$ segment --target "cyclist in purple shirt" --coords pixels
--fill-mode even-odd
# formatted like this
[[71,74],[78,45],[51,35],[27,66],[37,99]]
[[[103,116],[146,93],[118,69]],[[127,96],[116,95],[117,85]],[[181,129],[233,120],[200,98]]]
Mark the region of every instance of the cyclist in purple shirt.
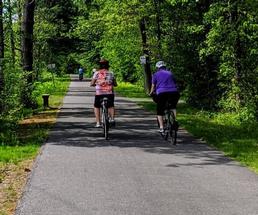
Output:
[[173,110],[175,117],[176,115],[176,106],[178,102],[180,95],[178,90],[177,87],[175,78],[172,72],[166,68],[166,64],[162,61],[158,61],[156,64],[157,71],[153,74],[152,79],[152,83],[150,93],[152,96],[155,92],[157,96],[155,102],[156,100],[157,106],[157,116],[160,127],[160,132],[164,132],[163,118],[166,104],[167,101],[170,101],[171,106]]

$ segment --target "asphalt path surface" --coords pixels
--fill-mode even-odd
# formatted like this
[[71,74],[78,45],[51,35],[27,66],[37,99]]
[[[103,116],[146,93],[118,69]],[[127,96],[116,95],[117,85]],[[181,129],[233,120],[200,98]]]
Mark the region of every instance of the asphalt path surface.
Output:
[[15,215],[210,215],[258,215],[258,176],[239,164],[225,157],[219,152],[196,140],[183,129],[179,131],[179,144],[175,146],[171,145],[160,137],[157,131],[155,115],[144,110],[132,101],[122,97],[116,96],[117,122],[116,127],[111,129],[109,141],[104,140],[101,129],[94,128],[93,102],[94,98],[94,88],[89,87],[89,82],[85,81],[79,82],[76,77],[71,83],[55,126],[50,133],[50,136],[36,160],[22,197],[17,206]]

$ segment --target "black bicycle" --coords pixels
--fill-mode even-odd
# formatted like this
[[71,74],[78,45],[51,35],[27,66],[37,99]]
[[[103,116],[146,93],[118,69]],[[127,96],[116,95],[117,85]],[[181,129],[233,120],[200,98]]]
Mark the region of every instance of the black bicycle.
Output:
[[170,142],[174,145],[178,144],[177,143],[177,139],[178,123],[176,120],[174,113],[169,103],[170,102],[167,102],[165,110],[164,123],[164,132],[161,132],[161,136],[166,140],[170,139]]
[[83,79],[83,74],[79,74],[79,80],[82,81]]
[[109,136],[109,126],[110,128],[109,119],[108,109],[107,105],[108,99],[107,97],[104,97],[102,101],[101,110],[102,108],[102,120],[104,135],[105,139],[108,140]]

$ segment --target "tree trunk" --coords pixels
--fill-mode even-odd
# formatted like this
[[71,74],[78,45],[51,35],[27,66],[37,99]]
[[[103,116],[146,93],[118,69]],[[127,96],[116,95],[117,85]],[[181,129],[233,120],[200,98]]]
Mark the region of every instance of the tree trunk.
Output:
[[162,59],[162,55],[161,42],[161,28],[160,24],[161,26],[160,5],[160,1],[158,0],[154,0],[154,4],[156,16],[156,29],[157,39],[158,55],[157,57],[160,59]]
[[1,101],[3,98],[3,94],[2,94],[4,90],[4,69],[3,65],[4,55],[4,41],[3,24],[3,2],[4,1],[0,0],[0,115],[3,111],[3,101]]
[[239,31],[238,30],[239,26],[239,22],[238,5],[238,1],[231,3],[232,9],[230,16],[230,20],[231,24],[235,26],[236,35],[235,42],[233,45],[234,47],[235,52],[234,55],[234,62],[235,72],[234,79],[236,87],[239,88],[239,92],[235,92],[236,101],[237,101],[239,105],[243,105],[243,101],[241,95],[241,80],[242,80],[241,76],[242,70],[241,61],[242,51],[242,47],[240,39]]
[[142,38],[143,54],[145,55],[146,59],[146,64],[144,64],[145,83],[145,90],[148,94],[149,93],[151,86],[151,71],[150,64],[149,51],[147,41],[146,26],[146,22],[145,18],[142,18],[140,22],[140,29]]
[[14,66],[15,62],[15,42],[13,29],[12,18],[12,9],[11,2],[12,1],[8,0],[8,15],[9,21],[10,37],[11,53],[12,63]]
[[[23,70],[26,71],[32,71],[33,69],[33,34],[34,18],[35,0],[26,0],[25,4],[24,5],[23,22],[21,27],[22,37],[22,46],[23,64]],[[32,81],[33,80],[29,81],[32,82]]]
[[35,0],[26,0],[24,4],[23,13],[23,21],[21,26],[22,40],[21,45],[22,43],[22,63],[25,79],[25,83],[24,89],[22,95],[22,100],[25,107],[32,107],[33,104],[31,100],[32,87],[33,77],[32,73],[33,69],[33,36],[34,18]]

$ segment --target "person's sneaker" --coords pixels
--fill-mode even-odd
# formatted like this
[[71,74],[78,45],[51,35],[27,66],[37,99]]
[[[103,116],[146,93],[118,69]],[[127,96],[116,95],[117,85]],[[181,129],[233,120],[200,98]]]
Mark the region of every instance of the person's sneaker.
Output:
[[115,120],[113,119],[111,119],[109,120],[110,126],[114,127],[115,125]]
[[160,128],[159,131],[159,133],[164,133],[164,129],[162,128]]
[[95,128],[101,128],[101,126],[98,122],[95,126]]

